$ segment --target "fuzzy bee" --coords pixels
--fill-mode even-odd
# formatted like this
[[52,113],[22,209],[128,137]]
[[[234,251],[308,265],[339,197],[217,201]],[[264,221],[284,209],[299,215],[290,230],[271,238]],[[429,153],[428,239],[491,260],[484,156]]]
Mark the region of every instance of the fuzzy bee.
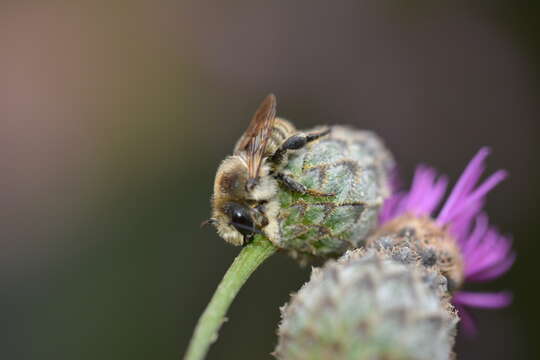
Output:
[[271,93],[263,101],[255,113],[247,129],[238,141],[231,156],[227,157],[218,168],[215,179],[212,201],[212,217],[204,223],[213,224],[222,238],[233,245],[246,245],[256,234],[261,233],[274,243],[278,243],[280,235],[278,217],[280,206],[277,196],[279,184],[296,193],[322,197],[333,195],[306,188],[307,187],[281,171],[288,158],[288,152],[301,149],[306,145],[330,133],[328,128],[308,133],[299,132],[289,121],[276,117],[276,97]]

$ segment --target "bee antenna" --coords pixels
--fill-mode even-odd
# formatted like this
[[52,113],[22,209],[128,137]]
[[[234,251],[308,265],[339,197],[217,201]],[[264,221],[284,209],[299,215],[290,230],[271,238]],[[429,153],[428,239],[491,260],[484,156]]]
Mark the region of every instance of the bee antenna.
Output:
[[212,218],[209,219],[204,221],[200,224],[200,226],[201,228],[211,224],[212,225],[216,224],[218,221]]

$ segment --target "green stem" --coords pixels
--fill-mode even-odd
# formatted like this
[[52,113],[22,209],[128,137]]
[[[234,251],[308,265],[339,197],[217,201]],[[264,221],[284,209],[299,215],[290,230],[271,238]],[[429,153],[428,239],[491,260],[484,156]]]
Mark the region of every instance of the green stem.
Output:
[[184,360],[200,360],[204,358],[210,346],[217,338],[218,331],[224,321],[226,312],[235,297],[243,285],[253,272],[257,269],[260,264],[276,251],[276,247],[267,240],[257,236],[252,243],[244,247],[231,265],[221,281],[212,298],[198,322],[184,358]]

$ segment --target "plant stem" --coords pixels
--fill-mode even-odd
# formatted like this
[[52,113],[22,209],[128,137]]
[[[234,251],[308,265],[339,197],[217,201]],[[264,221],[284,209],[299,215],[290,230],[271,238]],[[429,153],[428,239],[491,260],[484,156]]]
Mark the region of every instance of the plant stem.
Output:
[[198,322],[184,358],[184,360],[200,360],[204,358],[210,346],[217,338],[218,331],[225,319],[225,315],[231,303],[243,285],[260,264],[276,251],[276,247],[269,241],[259,236],[257,236],[252,243],[244,247],[231,265],[218,286],[211,300]]

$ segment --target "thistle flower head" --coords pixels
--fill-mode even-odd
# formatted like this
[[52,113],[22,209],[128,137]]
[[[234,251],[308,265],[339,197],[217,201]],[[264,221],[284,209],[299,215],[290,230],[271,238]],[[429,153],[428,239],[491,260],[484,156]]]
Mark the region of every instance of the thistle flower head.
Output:
[[[511,248],[511,241],[509,237],[501,235],[494,227],[489,225],[488,217],[482,211],[487,193],[507,177],[507,173],[502,170],[497,171],[483,181],[479,181],[485,169],[485,160],[489,153],[489,149],[483,147],[473,158],[468,165],[445,201],[443,199],[448,183],[447,177],[438,175],[434,169],[421,165],[416,170],[410,191],[396,193],[386,201],[380,214],[380,221],[383,227],[396,222],[407,223],[412,218],[430,219],[432,223],[448,235],[440,238],[454,241],[459,250],[461,278],[466,282],[482,282],[494,279],[508,271],[515,259],[515,254]],[[452,301],[460,311],[465,326],[472,330],[468,315],[464,310],[464,306],[487,308],[498,308],[508,305],[511,300],[510,294],[505,292],[495,293],[475,293],[459,290],[454,292]]]
[[[310,191],[301,194],[281,185],[278,192],[279,210],[277,221],[279,228],[279,241],[274,242],[277,247],[283,249],[302,262],[318,259],[325,259],[342,255],[346,250],[362,246],[369,233],[377,226],[379,212],[384,201],[391,193],[389,181],[391,170],[394,166],[393,158],[379,137],[371,132],[340,126],[332,126],[330,134],[319,140],[309,143],[302,149],[290,154],[287,162],[282,171]],[[307,132],[317,132],[316,128]]]
[[444,279],[437,270],[426,268],[416,261],[396,261],[394,252],[387,249],[358,249],[348,252],[337,261],[329,261],[320,269],[314,269],[311,278],[282,310],[282,321],[278,331],[279,339],[274,355],[279,359],[288,360],[345,359],[416,359],[447,360],[451,358],[456,326],[458,319],[453,307],[448,301]]

